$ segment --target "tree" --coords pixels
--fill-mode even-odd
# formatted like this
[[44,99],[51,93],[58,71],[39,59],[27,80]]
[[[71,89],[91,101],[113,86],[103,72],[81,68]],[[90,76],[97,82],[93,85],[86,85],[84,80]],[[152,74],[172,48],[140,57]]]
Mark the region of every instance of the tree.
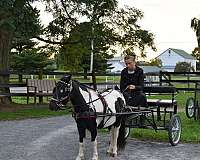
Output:
[[18,73],[22,72],[23,73],[37,73],[39,74],[39,78],[42,79],[42,75],[45,70],[51,71],[56,68],[49,68],[48,70],[48,66],[53,65],[54,63],[54,61],[48,58],[48,56],[45,52],[45,51],[40,48],[34,48],[32,49],[28,49],[24,50],[19,54],[13,54],[11,57],[11,66],[12,70],[17,71]]
[[[33,16],[38,14],[38,13],[37,9],[33,8],[30,4],[28,0],[1,0],[0,3],[0,9],[1,7],[0,14],[0,66],[0,83],[8,83],[9,79],[9,75],[8,73],[9,69],[9,65],[10,53],[12,47],[15,42],[19,42],[19,38],[21,41],[23,36],[24,40],[25,41],[33,37],[33,34],[34,36],[36,32],[39,32],[38,21],[37,16]],[[4,103],[9,103],[9,99],[5,98],[4,97],[3,102]],[[3,92],[10,92],[7,90],[2,88]],[[35,0],[30,0],[31,3]]]
[[194,31],[196,34],[198,45],[199,48],[200,46],[200,19],[196,18],[193,18],[191,21],[191,27]]
[[[12,44],[12,42],[14,38],[17,34],[16,33],[17,27],[19,26],[27,12],[28,10],[29,12],[30,7],[27,3],[26,5],[26,0],[1,0],[0,3],[0,9],[1,7],[0,13],[1,17],[0,15],[0,70],[1,74],[0,79],[0,83],[8,83],[9,79],[9,73],[8,75],[9,67],[9,56]],[[2,103],[9,103],[9,99],[7,98],[3,98],[2,101]],[[2,88],[3,92],[7,92],[10,90],[4,89],[3,90]]]
[[191,28],[195,31],[197,39],[198,45],[198,47],[195,47],[195,48],[192,53],[193,56],[196,57],[197,61],[198,59],[197,65],[197,69],[199,69],[200,59],[200,19],[196,18],[193,18],[191,21]]
[[200,48],[199,47],[195,47],[195,48],[192,52],[192,56],[193,56],[197,59],[196,66],[196,70],[200,70]]
[[[141,51],[141,55],[145,56],[144,48],[150,47],[155,51],[154,41],[153,43],[154,38],[153,34],[148,31],[144,30],[138,25],[138,21],[143,17],[143,13],[135,8],[127,7],[123,8],[119,8],[116,0],[95,0],[97,1],[89,0],[60,0],[56,1],[52,0],[46,0],[47,9],[54,16],[54,20],[50,22],[48,26],[45,30],[45,34],[47,35],[49,41],[59,41],[61,46],[61,57],[66,57],[66,59],[74,57],[73,65],[80,64],[83,55],[88,57],[88,53],[97,54],[95,48],[99,48],[98,38],[100,37],[101,41],[104,45],[100,44],[101,48],[103,46],[107,48],[104,53],[108,53],[109,49],[113,54],[119,47],[123,50],[129,49],[132,51],[139,49]],[[85,27],[83,24],[87,23],[87,27],[85,33],[79,32],[75,32]],[[76,45],[76,55],[73,55],[75,52],[72,51],[75,45]],[[84,41],[88,42],[87,43],[86,47],[82,47],[85,43]],[[88,36],[84,36],[86,32]],[[75,34],[72,36],[73,33],[77,33]],[[69,69],[69,63],[68,66]]]
[[[61,54],[60,56],[65,58],[58,58],[60,59],[59,64],[63,64],[66,66],[65,70],[78,71],[84,71],[84,73],[88,73],[87,72],[90,68],[90,50],[91,52],[90,40],[91,39],[87,38],[84,41],[82,37],[89,37],[91,32],[91,31],[87,29],[90,27],[91,23],[87,22],[83,23],[79,24],[81,25],[75,27],[70,33],[69,39],[74,40],[76,40],[75,39],[80,41],[80,43],[76,45],[65,45],[61,48],[60,52]],[[107,68],[107,59],[111,58],[114,56],[112,54],[108,54],[107,51],[109,42],[105,42],[102,38],[106,37],[101,34],[106,34],[106,31],[102,32],[101,28],[96,26],[95,31],[95,43],[93,53],[94,51],[94,71],[99,72],[105,71]]]
[[191,65],[191,63],[183,62],[178,62],[175,67],[174,71],[177,72],[190,72],[191,70],[195,70],[194,69]]
[[162,67],[162,63],[161,59],[157,58],[153,59],[152,59],[149,64],[153,66],[155,66]]

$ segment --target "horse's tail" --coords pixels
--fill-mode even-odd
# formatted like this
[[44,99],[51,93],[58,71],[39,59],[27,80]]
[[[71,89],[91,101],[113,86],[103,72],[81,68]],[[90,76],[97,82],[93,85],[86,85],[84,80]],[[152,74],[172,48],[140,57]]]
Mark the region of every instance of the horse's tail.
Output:
[[[120,125],[118,137],[117,141],[118,149],[124,149],[126,144],[127,134],[126,136],[127,132],[125,123],[126,119],[126,116],[125,118],[122,114],[122,116],[120,116],[120,120],[121,118],[120,123],[121,121]],[[118,99],[118,102],[122,109],[124,106],[124,101],[122,99]]]

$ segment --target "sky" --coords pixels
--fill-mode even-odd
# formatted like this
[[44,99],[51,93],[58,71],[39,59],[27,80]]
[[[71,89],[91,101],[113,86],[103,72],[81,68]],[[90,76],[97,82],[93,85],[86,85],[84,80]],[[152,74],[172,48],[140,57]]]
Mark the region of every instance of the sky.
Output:
[[[173,48],[185,50],[187,52],[191,54],[194,48],[197,47],[197,42],[195,32],[190,28],[191,19],[194,17],[200,18],[200,0],[119,0],[119,6],[128,5],[136,8],[142,11],[144,15],[143,19],[140,22],[142,28],[147,30],[151,32],[155,35],[155,43],[157,48],[157,52],[155,52],[150,49],[146,50],[147,60],[149,60],[157,56],[169,48]],[[47,24],[49,21],[49,14],[42,12],[42,21]],[[39,9],[44,10],[44,7]]]
[[128,5],[134,7],[140,10],[144,13],[144,17],[140,23],[143,29],[149,30],[151,32],[155,35],[155,43],[157,48],[157,52],[153,52],[152,50],[147,50],[147,58],[153,58],[157,56],[169,48],[173,48],[185,50],[187,52],[191,54],[194,48],[197,47],[197,42],[195,32],[190,28],[191,19],[195,17],[200,18],[200,0],[119,0],[119,6]]

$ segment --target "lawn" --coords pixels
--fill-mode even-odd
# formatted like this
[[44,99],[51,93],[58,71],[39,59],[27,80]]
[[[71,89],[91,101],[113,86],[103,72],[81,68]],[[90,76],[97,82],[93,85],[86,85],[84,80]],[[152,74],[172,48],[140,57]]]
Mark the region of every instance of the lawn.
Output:
[[[184,112],[179,113],[179,114],[181,118],[182,126],[181,142],[194,143],[200,143],[200,132],[199,121],[196,121],[192,119],[188,119],[185,114]],[[135,129],[131,129],[131,135],[129,135],[133,138],[135,138],[143,140],[160,141],[168,141],[168,132],[164,130],[165,131],[161,131],[155,132],[154,130],[146,129],[139,129],[133,128]]]
[[50,111],[47,104],[43,105],[25,105],[11,104],[7,106],[1,106],[0,109],[0,120],[18,120],[32,118],[40,118],[56,116],[60,116],[65,115],[70,113],[70,108],[67,110],[63,110],[55,112],[54,111]]

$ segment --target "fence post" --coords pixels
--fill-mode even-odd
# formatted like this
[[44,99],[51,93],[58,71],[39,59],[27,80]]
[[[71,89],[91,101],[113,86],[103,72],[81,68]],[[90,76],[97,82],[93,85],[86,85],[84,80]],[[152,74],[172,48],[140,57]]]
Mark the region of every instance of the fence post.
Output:
[[106,76],[106,90],[107,88],[108,76]]
[[162,71],[160,71],[159,74],[159,85],[162,86]]

